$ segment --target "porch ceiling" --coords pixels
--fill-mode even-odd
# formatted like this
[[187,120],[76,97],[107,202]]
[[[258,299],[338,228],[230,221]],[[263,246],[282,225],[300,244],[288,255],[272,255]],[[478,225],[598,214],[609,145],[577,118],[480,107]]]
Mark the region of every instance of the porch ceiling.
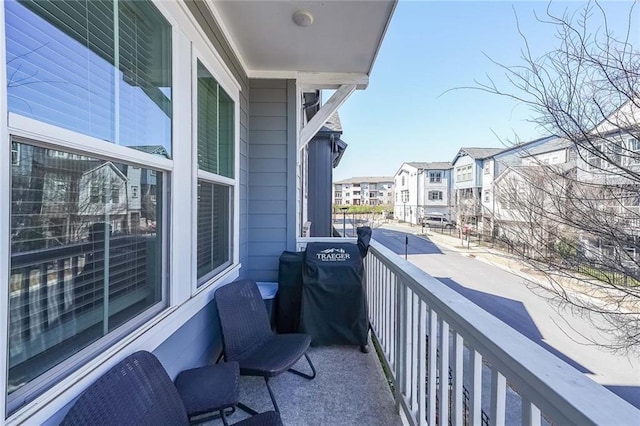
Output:
[[[366,0],[350,1],[328,0],[320,1],[244,0],[211,0],[207,3],[221,23],[227,38],[238,54],[250,77],[259,77],[271,75],[302,72],[321,73],[344,73],[369,75],[397,0]],[[292,19],[296,11],[308,11],[313,17],[313,23],[305,27],[297,26]]]

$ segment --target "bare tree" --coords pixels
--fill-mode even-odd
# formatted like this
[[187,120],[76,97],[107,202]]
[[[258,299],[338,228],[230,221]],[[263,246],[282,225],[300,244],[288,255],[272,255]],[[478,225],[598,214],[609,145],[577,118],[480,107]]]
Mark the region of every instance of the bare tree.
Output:
[[617,35],[608,23],[606,10],[598,2],[591,2],[577,13],[554,13],[550,3],[545,18],[538,17],[539,23],[555,30],[558,42],[557,48],[539,57],[533,55],[526,35],[520,31],[524,45],[521,65],[513,66],[496,63],[506,75],[508,83],[504,88],[490,78],[477,84],[476,89],[511,98],[529,106],[534,113],[534,121],[550,134],[557,135],[569,142],[575,160],[561,165],[548,165],[531,152],[529,166],[512,168],[495,186],[499,207],[495,220],[500,234],[516,255],[533,269],[544,275],[555,300],[592,318],[594,325],[614,339],[606,341],[600,337],[586,336],[591,342],[618,351],[640,351],[640,53],[629,42],[633,19],[639,18],[634,13],[635,3],[630,5],[625,32]]

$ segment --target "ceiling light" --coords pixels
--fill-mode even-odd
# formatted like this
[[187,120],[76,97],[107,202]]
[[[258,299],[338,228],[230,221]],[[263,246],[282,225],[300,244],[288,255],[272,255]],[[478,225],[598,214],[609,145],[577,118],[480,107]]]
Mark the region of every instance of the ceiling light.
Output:
[[306,11],[299,10],[294,13],[292,17],[293,22],[297,25],[301,27],[306,27],[311,26],[314,20],[313,16],[310,12]]

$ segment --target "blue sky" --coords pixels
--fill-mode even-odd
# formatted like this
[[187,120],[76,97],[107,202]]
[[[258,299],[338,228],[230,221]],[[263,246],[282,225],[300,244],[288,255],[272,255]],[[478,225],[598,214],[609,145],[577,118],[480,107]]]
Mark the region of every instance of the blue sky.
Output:
[[[356,176],[393,176],[404,161],[451,161],[460,148],[465,146],[498,147],[517,140],[526,141],[546,134],[529,120],[536,119],[526,107],[505,98],[472,90],[450,90],[459,87],[474,85],[474,80],[487,81],[487,75],[499,82],[504,81],[504,73],[484,55],[506,65],[522,65],[521,53],[524,43],[517,30],[514,8],[521,27],[534,51],[540,54],[556,47],[558,42],[551,27],[536,21],[534,11],[543,17],[548,2],[498,1],[408,1],[400,0],[377,58],[367,90],[354,93],[340,109],[344,139],[349,145],[339,165],[334,171],[334,181]],[[615,2],[604,2],[610,27],[624,29],[631,1]],[[584,2],[553,2],[553,11],[575,10],[584,6]],[[636,5],[634,16],[640,19],[640,5]],[[640,46],[637,36],[633,46]],[[595,21],[593,29],[601,25]]]

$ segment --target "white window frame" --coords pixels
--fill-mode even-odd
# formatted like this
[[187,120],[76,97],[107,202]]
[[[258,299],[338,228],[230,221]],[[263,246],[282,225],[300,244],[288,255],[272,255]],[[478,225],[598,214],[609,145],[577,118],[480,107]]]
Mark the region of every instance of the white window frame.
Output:
[[441,183],[442,181],[442,171],[433,171],[429,172],[429,183]]
[[[7,125],[9,140],[14,137],[28,140],[32,145],[50,149],[61,150],[69,154],[86,155],[104,160],[160,170],[163,174],[163,190],[166,195],[172,169],[172,160],[155,156],[130,148],[118,145],[13,113],[8,113]],[[161,276],[161,300],[148,309],[138,314],[129,320],[121,327],[100,338],[89,346],[89,353],[86,347],[54,366],[33,382],[27,385],[31,389],[50,385],[51,377],[64,376],[63,372],[75,365],[87,362],[87,357],[117,350],[114,342],[126,340],[128,334],[145,324],[149,323],[169,306],[167,271],[169,267],[169,234],[171,230],[168,213],[171,201],[166,197],[162,207],[165,220],[161,243],[163,261]],[[1,392],[6,399],[6,376],[5,374]],[[54,387],[67,382],[70,378],[62,378]],[[8,339],[0,349],[3,353],[8,348]],[[8,293],[0,296],[8,304]],[[7,195],[7,204],[11,202],[10,190]],[[6,264],[8,275],[10,266]]]
[[433,190],[428,192],[428,200],[431,201],[442,201],[443,199],[443,191],[437,190]]
[[[219,279],[224,276],[231,270],[239,266],[239,229],[240,205],[239,201],[240,171],[239,159],[240,155],[240,92],[238,87],[228,82],[226,66],[209,51],[199,49],[194,46],[192,50],[191,64],[192,103],[192,159],[192,233],[192,276],[191,289],[192,295],[214,288],[223,282]],[[198,61],[202,64],[234,103],[234,127],[233,131],[234,163],[233,179],[227,177],[198,169],[198,129],[197,88],[198,84],[197,67]],[[197,275],[197,224],[198,180],[202,179],[209,183],[229,186],[231,195],[230,205],[231,231],[229,235],[229,253],[230,260],[229,264],[208,274],[199,282]]]

